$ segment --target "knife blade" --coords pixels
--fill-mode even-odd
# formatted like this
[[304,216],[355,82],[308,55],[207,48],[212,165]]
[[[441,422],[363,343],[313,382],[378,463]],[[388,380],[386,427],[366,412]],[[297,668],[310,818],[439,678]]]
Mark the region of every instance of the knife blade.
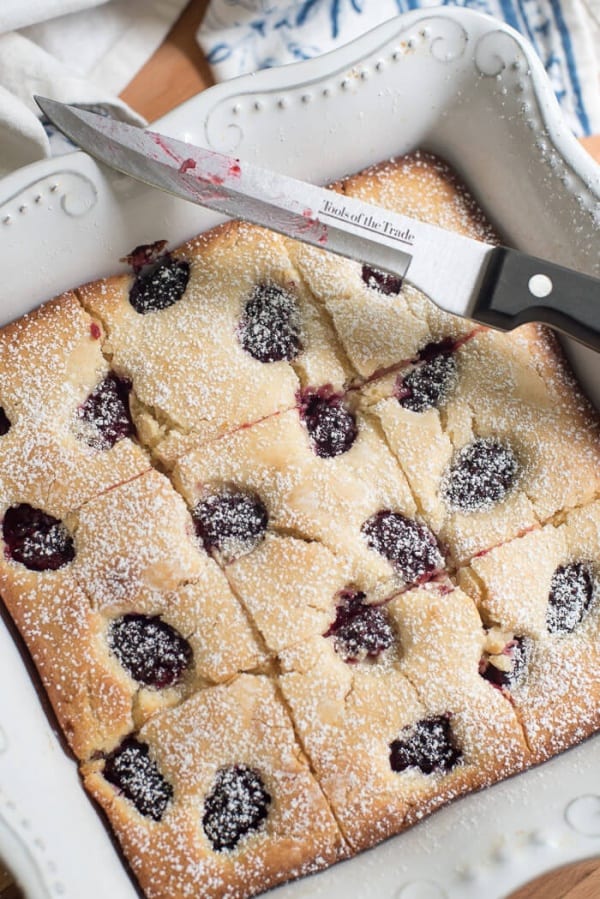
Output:
[[112,168],[183,199],[212,209],[230,217],[245,220],[404,278],[444,310],[506,331],[528,321],[541,321],[600,351],[600,280],[505,247],[496,247],[403,215],[259,167],[248,162],[46,98],[35,97],[40,108],[53,124],[83,150]]

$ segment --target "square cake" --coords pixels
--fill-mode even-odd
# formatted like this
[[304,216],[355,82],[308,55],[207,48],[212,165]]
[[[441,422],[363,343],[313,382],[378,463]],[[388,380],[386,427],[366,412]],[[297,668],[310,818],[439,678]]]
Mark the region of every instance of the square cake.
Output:
[[[87,789],[109,820],[147,899],[244,899],[290,879],[324,868],[407,828],[448,801],[499,781],[572,745],[600,728],[600,685],[596,671],[600,626],[600,434],[598,417],[576,385],[553,335],[533,324],[503,335],[451,316],[396,277],[235,221],[168,251],[164,239],[129,253],[130,272],[76,288],[0,331],[0,593],[27,646]],[[466,189],[439,158],[418,152],[339,182],[334,189],[489,242],[498,240]]]

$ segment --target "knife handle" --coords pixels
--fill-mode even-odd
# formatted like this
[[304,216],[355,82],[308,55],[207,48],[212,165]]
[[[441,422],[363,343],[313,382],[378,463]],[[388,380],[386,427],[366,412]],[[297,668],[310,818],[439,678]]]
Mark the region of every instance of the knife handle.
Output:
[[502,330],[510,330],[526,322],[539,321],[559,330],[600,352],[600,280],[505,247],[497,247],[492,251],[484,273],[482,284],[470,314],[472,318]]

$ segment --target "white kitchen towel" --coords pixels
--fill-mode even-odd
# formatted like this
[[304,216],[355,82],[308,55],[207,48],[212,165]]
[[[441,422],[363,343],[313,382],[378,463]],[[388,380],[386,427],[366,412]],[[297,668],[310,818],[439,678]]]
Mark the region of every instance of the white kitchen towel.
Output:
[[[349,41],[385,20],[406,11],[440,5],[440,0],[212,0],[198,34],[198,39],[218,80],[224,80],[240,74],[313,57]],[[530,40],[544,64],[569,124],[577,136],[600,132],[600,0],[442,0],[443,4],[469,7],[501,19],[519,31]]]
[[41,120],[31,95],[38,94],[67,102],[79,103],[133,122],[142,120],[116,97],[160,44],[173,23],[187,4],[188,0],[0,0],[0,177],[22,165],[68,149],[69,145],[49,124]]
[[54,18],[106,3],[109,0],[2,0],[2,7],[0,11],[0,30],[4,31],[15,30],[36,23],[50,20]]

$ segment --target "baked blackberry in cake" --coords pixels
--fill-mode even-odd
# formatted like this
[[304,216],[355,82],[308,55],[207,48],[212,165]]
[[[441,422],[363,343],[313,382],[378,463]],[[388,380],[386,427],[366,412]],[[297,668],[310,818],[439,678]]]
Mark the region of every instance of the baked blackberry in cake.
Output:
[[192,516],[196,533],[207,552],[216,557],[224,564],[250,552],[264,540],[269,520],[269,515],[266,507],[259,495],[250,490],[240,489],[230,484],[224,483],[221,487],[211,490],[193,506]]
[[397,651],[396,635],[388,614],[385,601],[377,603],[368,603],[368,597],[362,592],[349,585],[336,596],[335,617],[331,620],[329,626],[322,636],[332,639],[335,652],[347,662],[354,662],[377,659],[388,650]]

